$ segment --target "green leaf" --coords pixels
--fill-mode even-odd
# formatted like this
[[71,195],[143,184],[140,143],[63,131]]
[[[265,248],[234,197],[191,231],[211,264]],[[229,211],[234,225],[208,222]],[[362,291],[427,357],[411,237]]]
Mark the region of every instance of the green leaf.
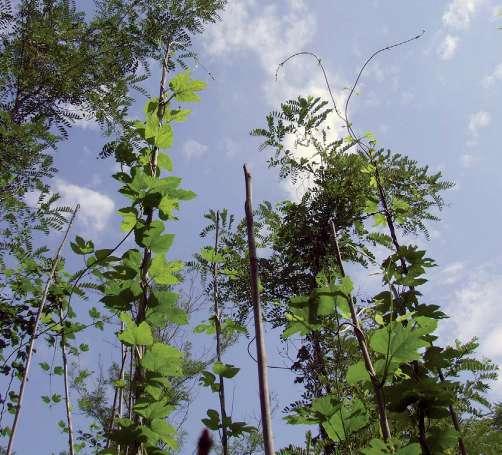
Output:
[[50,369],[50,365],[46,362],[43,362],[39,363],[39,366],[45,371],[49,371]]
[[220,263],[224,262],[224,260],[223,256],[215,251],[214,248],[209,247],[205,247],[201,250],[200,254],[201,258],[207,262],[212,263]]
[[347,382],[351,385],[355,385],[359,382],[366,382],[370,380],[370,377],[366,369],[365,365],[363,361],[358,361],[357,363],[350,366],[347,371],[346,378]]
[[170,88],[174,93],[176,101],[183,102],[195,102],[200,100],[199,96],[196,92],[206,89],[206,82],[191,79],[190,70],[186,70],[177,74],[170,82]]
[[428,440],[429,446],[433,453],[442,453],[446,450],[455,447],[458,443],[458,439],[459,435],[457,431],[451,429],[447,429],[438,427],[432,427],[428,432]]
[[55,375],[63,375],[64,371],[63,367],[59,366],[56,366],[53,371]]
[[362,401],[358,399],[354,399],[349,401],[344,402],[340,409],[335,413],[326,421],[322,423],[323,426],[331,440],[336,442],[343,441],[352,434],[368,425],[369,421],[368,413]]
[[167,120],[171,121],[184,122],[186,121],[191,111],[190,109],[178,109],[180,110],[175,110],[167,111],[166,109],[166,114]]
[[155,145],[160,148],[170,148],[173,143],[173,130],[170,124],[166,123],[159,127],[160,128],[156,131],[155,138]]
[[124,232],[129,232],[136,225],[137,221],[137,210],[131,207],[121,208],[123,209],[118,210],[118,214],[122,216],[121,230]]
[[220,426],[220,418],[219,414],[216,410],[212,409],[208,409],[207,412],[208,418],[206,418],[202,419],[202,422],[210,429],[214,431],[218,430]]
[[182,376],[182,365],[183,353],[176,348],[162,343],[154,343],[146,352],[141,362],[142,366],[147,370],[167,376]]
[[179,283],[180,281],[176,274],[182,270],[184,266],[182,261],[166,261],[166,260],[163,254],[157,254],[153,259],[149,271],[150,275],[157,285],[173,285]]
[[213,371],[216,375],[221,376],[225,378],[233,378],[240,370],[240,368],[235,367],[232,365],[228,364],[224,364],[221,362],[215,362],[213,366]]
[[173,163],[171,158],[168,154],[162,153],[158,153],[157,159],[157,163],[160,169],[162,169],[171,172],[173,171]]
[[386,218],[384,214],[380,213],[376,213],[373,217],[374,221],[374,225],[375,227],[380,226],[384,226],[386,223]]
[[216,380],[216,376],[208,371],[204,371],[201,373],[201,377],[199,381],[201,385],[205,386],[206,387],[210,387],[213,392],[218,392],[220,389],[220,385]]
[[389,357],[389,361],[404,363],[419,359],[421,355],[417,352],[420,348],[429,346],[430,343],[420,338],[423,334],[421,331],[412,329],[409,324],[405,327],[400,322],[394,321],[389,325],[377,330],[371,335],[370,344],[373,350]]
[[164,217],[168,219],[172,218],[174,210],[178,209],[179,207],[179,200],[168,195],[165,196],[163,196],[159,204],[159,209]]
[[177,432],[175,428],[163,419],[154,419],[151,423],[150,427],[152,431],[156,433],[159,437],[166,445],[172,449],[178,449]]
[[135,230],[135,235],[137,243],[141,246],[151,249],[153,253],[164,254],[168,252],[172,245],[174,238],[174,234],[161,235],[164,230],[164,225],[162,221],[156,220],[151,223],[149,227],[144,226],[139,229]]
[[134,406],[134,411],[141,416],[145,418],[150,420],[160,418],[164,418],[170,414],[171,414],[174,409],[174,406],[168,404],[166,400],[157,401],[139,400]]
[[124,312],[120,314],[120,318],[124,323],[125,327],[123,331],[117,337],[125,344],[131,346],[141,345],[142,346],[149,346],[153,344],[153,337],[151,329],[148,323],[144,321],[138,326],[132,319],[131,314]]
[[160,328],[165,326],[167,322],[179,325],[184,325],[188,324],[188,314],[181,308],[177,307],[176,303],[178,299],[178,294],[167,291],[160,291],[154,290],[146,317],[147,321],[155,327]]
[[94,252],[94,245],[92,241],[86,241],[81,237],[76,235],[75,242],[70,242],[71,249],[77,254],[82,255],[90,254]]
[[396,455],[420,455],[422,452],[420,445],[417,443],[413,443],[411,444],[406,446],[399,449],[396,453]]
[[205,323],[198,324],[198,325],[194,327],[194,333],[205,333],[209,335],[212,335],[216,333],[216,329],[215,326],[214,321],[210,320],[212,321]]

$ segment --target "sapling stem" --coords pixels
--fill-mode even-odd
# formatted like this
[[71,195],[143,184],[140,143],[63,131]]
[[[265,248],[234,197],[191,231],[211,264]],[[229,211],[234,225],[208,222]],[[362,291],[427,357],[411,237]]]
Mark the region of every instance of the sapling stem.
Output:
[[246,165],[244,165],[244,170],[246,194],[245,210],[246,218],[250,268],[250,282],[251,294],[254,312],[255,332],[256,337],[257,357],[260,403],[265,455],[274,455],[273,435],[272,431],[267,366],[267,357],[263,329],[258,281],[259,280],[255,238],[254,233],[254,225],[252,201],[252,194],[251,175]]
[[[212,265],[213,283],[213,293],[214,315],[216,338],[217,361],[221,363],[222,357],[222,331],[220,314],[221,316],[221,310],[219,306],[218,281],[218,266],[217,261],[214,261]],[[225,422],[227,417],[225,405],[225,400],[224,377],[219,374],[219,388],[218,392],[220,404],[220,409],[222,425],[221,444],[222,442],[223,455],[229,455],[228,446],[228,435],[227,426],[222,422]],[[214,250],[216,255],[218,254],[219,244],[219,239],[220,217],[219,210],[216,213]]]
[[21,413],[23,399],[30,369],[34,350],[37,332],[49,293],[50,287],[54,279],[60,259],[61,252],[68,237],[68,235],[80,207],[78,203],[74,210],[63,237],[56,251],[42,296],[30,337],[26,360],[20,386],[18,399],[13,424],[10,432],[6,455],[12,455],[15,437]]
[[67,421],[68,435],[68,439],[69,455],[74,455],[75,453],[73,433],[73,429],[71,409],[71,405],[69,389],[68,378],[68,365],[66,347],[66,334],[65,334],[63,310],[61,305],[59,309],[59,314],[62,327],[61,332],[61,347],[63,366],[63,379],[64,383],[65,403],[65,408]]
[[[348,301],[354,332],[362,354],[366,369],[370,377],[374,392],[379,418],[380,427],[383,439],[387,442],[391,438],[391,434],[386,411],[384,398],[380,382],[379,381],[370,356],[365,336],[360,324],[359,319],[355,310],[351,295],[349,295]],[[330,222],[332,230],[335,253],[335,257],[342,277],[346,276],[342,259],[338,243],[336,228],[333,218]]]

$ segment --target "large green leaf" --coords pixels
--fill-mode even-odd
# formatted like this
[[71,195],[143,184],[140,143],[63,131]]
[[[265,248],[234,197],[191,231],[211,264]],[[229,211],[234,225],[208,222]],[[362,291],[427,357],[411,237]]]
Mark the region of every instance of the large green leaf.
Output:
[[172,245],[174,238],[174,234],[161,235],[164,229],[163,221],[157,220],[152,222],[150,226],[144,226],[135,230],[135,235],[137,243],[141,246],[151,249],[153,253],[166,254]]
[[167,400],[160,400],[150,401],[142,399],[137,402],[134,406],[134,411],[139,415],[150,420],[152,419],[163,418],[171,414],[174,409],[174,406],[168,404]]
[[224,364],[221,362],[215,362],[213,366],[213,372],[217,375],[227,378],[233,378],[240,370],[240,369],[229,364]]
[[149,346],[153,344],[153,337],[151,329],[148,323],[144,321],[137,325],[132,319],[131,315],[127,312],[123,312],[120,317],[124,324],[124,330],[117,337],[125,344],[131,346],[140,345],[145,346]]
[[159,285],[173,285],[179,283],[180,281],[176,273],[180,272],[183,268],[183,263],[180,261],[167,261],[163,254],[158,254],[153,258],[150,269],[149,268],[149,273],[153,280]]
[[144,368],[150,371],[166,376],[182,376],[183,353],[175,347],[167,345],[163,343],[154,343],[145,353],[141,363]]
[[155,327],[159,328],[163,327],[168,323],[172,323],[178,325],[184,325],[188,324],[188,314],[181,308],[177,307],[176,303],[178,299],[178,294],[167,291],[159,291],[155,290],[152,295],[146,317],[147,321]]
[[127,232],[131,230],[135,226],[137,222],[137,217],[138,215],[136,209],[129,207],[121,209],[117,211],[122,218],[121,229],[123,232]]
[[200,254],[201,258],[206,261],[210,263],[220,263],[224,262],[224,260],[223,256],[215,251],[214,248],[209,247],[205,247],[201,250]]
[[338,411],[333,414],[328,420],[322,423],[323,426],[331,440],[336,442],[343,441],[352,434],[368,425],[369,421],[368,413],[362,401],[358,399],[354,399],[345,401]]
[[170,82],[170,88],[174,93],[176,101],[183,102],[195,102],[200,100],[200,96],[196,92],[206,89],[206,83],[202,81],[196,80],[191,79],[190,69],[177,74]]
[[172,172],[173,168],[173,163],[171,158],[168,154],[164,153],[158,153],[157,159],[157,163],[160,169],[166,170],[167,171]]
[[370,344],[373,350],[388,357],[389,361],[404,363],[419,359],[420,355],[418,349],[429,346],[431,344],[421,338],[424,334],[424,329],[413,330],[411,321],[405,327],[400,321],[393,321],[392,323],[375,331],[371,336],[370,340]]
[[161,125],[156,133],[155,138],[155,145],[160,148],[170,148],[173,143],[173,130],[170,124],[166,123],[166,124]]

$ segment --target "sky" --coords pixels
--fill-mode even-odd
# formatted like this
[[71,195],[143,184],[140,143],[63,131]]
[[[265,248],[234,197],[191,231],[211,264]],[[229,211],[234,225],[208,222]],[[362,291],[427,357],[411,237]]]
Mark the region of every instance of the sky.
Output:
[[[499,301],[502,291],[502,246],[497,230],[502,223],[499,199],[502,190],[500,140],[497,131],[502,119],[502,29],[501,4],[492,0],[413,1],[231,0],[219,23],[212,25],[196,43],[201,65],[193,69],[195,75],[209,83],[189,122],[176,128],[172,152],[176,175],[183,177],[184,187],[196,191],[198,198],[183,205],[178,223],[168,228],[177,235],[171,258],[187,259],[203,245],[197,234],[204,223],[202,214],[209,209],[227,208],[239,218],[243,215],[244,190],[242,164],[248,162],[253,172],[255,201],[269,200],[274,202],[299,196],[299,189],[278,179],[277,173],[266,168],[267,153],[258,151],[259,140],[248,135],[250,130],[264,125],[265,115],[286,100],[301,95],[328,96],[318,66],[310,57],[300,57],[282,68],[276,81],[276,66],[293,52],[312,51],[321,57],[338,102],[343,100],[364,60],[375,50],[425,32],[420,39],[380,55],[364,72],[351,106],[351,118],[358,131],[372,131],[381,146],[407,155],[441,172],[457,186],[445,195],[448,205],[442,214],[442,222],[431,226],[431,241],[412,238],[408,241],[423,246],[439,265],[431,273],[425,296],[432,303],[440,303],[451,318],[441,324],[440,333],[443,343],[480,337],[480,354],[502,364],[502,318]],[[109,176],[116,171],[113,162],[96,158],[104,140],[97,125],[90,119],[78,122],[55,157],[59,172],[52,186],[67,203],[82,205],[75,232],[94,240],[98,248],[112,246],[119,238],[117,210],[128,203],[117,194],[117,186]],[[65,443],[55,428],[62,409],[44,409],[35,384],[46,379],[35,371],[30,384],[17,450],[19,455],[55,454]],[[255,366],[245,351],[247,342],[240,342],[229,351],[227,360],[243,367],[232,386],[234,417],[254,420],[258,414]],[[303,439],[302,427],[286,428],[281,411],[299,391],[292,383],[293,376],[286,370],[270,370],[270,384],[278,410],[273,416],[277,447]],[[187,421],[187,443],[181,454],[191,454],[207,407],[217,407],[216,397],[203,390],[198,392]],[[101,337],[98,357],[105,364],[118,356],[112,334],[86,333],[83,338]],[[288,364],[280,355],[279,333],[266,329],[271,362]],[[490,391],[492,400],[502,400],[502,381],[497,382]],[[154,71],[146,86],[154,95],[157,91],[159,74]],[[138,94],[130,116],[140,116],[144,99]],[[359,289],[368,288],[364,271],[357,274]],[[36,362],[49,359],[52,354],[41,349]],[[208,339],[194,342],[194,350],[208,344]],[[98,353],[81,360],[91,366]]]

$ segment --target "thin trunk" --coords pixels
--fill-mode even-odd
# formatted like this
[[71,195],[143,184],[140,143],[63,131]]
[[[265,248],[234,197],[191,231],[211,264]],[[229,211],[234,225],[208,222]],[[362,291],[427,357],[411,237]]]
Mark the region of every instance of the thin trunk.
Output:
[[[396,253],[399,249],[401,247],[397,238],[396,231],[391,213],[389,209],[377,163],[372,162],[375,168],[375,178],[379,194],[380,201],[384,209],[386,220],[392,241],[396,249]],[[448,406],[450,416],[455,429],[459,434],[458,442],[461,455],[468,455],[461,434],[461,430],[457,414],[452,405]],[[407,273],[408,268],[405,261],[402,257],[400,261],[404,273]],[[438,369],[439,378],[443,383],[445,380],[442,371]],[[425,435],[421,440],[421,444],[425,447],[427,446]],[[414,371],[417,371],[418,367],[417,363],[413,361],[413,367]],[[425,431],[425,424],[423,427],[423,431]],[[418,431],[422,431],[420,427]]]
[[[213,294],[214,312],[216,336],[216,343],[217,359],[220,363],[222,359],[221,321],[220,319],[221,311],[219,307],[218,282],[218,266],[216,261],[213,261]],[[218,393],[219,397],[221,418],[222,422],[225,422],[227,417],[225,403],[224,377],[219,375],[219,388]],[[222,424],[222,428],[221,443],[222,443],[223,455],[228,455],[228,433],[226,425]],[[216,254],[218,253],[220,220],[219,211],[216,212],[216,222],[215,237],[214,250]]]
[[12,455],[14,441],[17,428],[19,421],[25,389],[27,382],[37,335],[37,331],[49,292],[50,287],[53,281],[60,258],[60,254],[67,239],[70,230],[80,206],[77,205],[69,222],[63,238],[60,243],[53,259],[53,263],[47,280],[36,316],[30,339],[23,375],[20,386],[17,406],[13,423],[9,437],[7,451],[6,455]]
[[[354,332],[356,337],[362,354],[366,369],[370,377],[374,392],[382,435],[384,440],[387,441],[391,438],[391,434],[385,407],[385,402],[381,385],[379,381],[371,359],[365,337],[352,301],[352,296],[349,296],[348,301]],[[342,276],[345,277],[345,272],[338,243],[336,228],[334,221],[330,220],[334,240],[335,256]]]
[[258,281],[259,280],[254,227],[252,200],[251,175],[246,165],[244,165],[244,170],[246,193],[245,211],[246,216],[250,266],[250,280],[251,294],[253,303],[258,367],[259,390],[265,455],[273,455],[274,451],[268,383],[267,360],[263,330],[261,308]]
[[[135,320],[138,325],[145,320],[149,297],[149,291],[150,287],[149,283],[148,272],[151,264],[152,254],[150,248],[144,248],[143,257],[140,268],[142,295],[137,308],[137,314]],[[168,40],[162,66],[162,73],[159,94],[159,103],[157,113],[160,125],[164,116],[166,104],[164,97],[167,87],[168,66],[171,49],[171,41]],[[144,353],[144,347],[138,346],[136,351],[132,353],[136,360],[133,382],[133,402],[139,401],[144,389],[140,386],[144,383],[144,371],[141,365],[140,360]],[[158,168],[158,149],[155,148],[150,159],[150,169],[152,177],[156,175]],[[149,227],[153,220],[154,208],[145,208],[144,212],[146,216],[145,222],[145,226]],[[142,445],[141,441],[134,441],[132,447],[134,455],[140,452]],[[136,423],[141,424],[142,419],[139,415],[135,415],[134,419]]]
[[422,451],[422,455],[432,455],[427,442],[426,436],[425,419],[425,415],[424,411],[420,405],[418,408],[418,417],[419,437],[419,441]]
[[64,321],[62,306],[59,310],[60,320],[60,324],[62,325],[61,336],[61,345],[63,365],[63,378],[64,382],[65,404],[68,432],[68,437],[69,455],[75,455],[73,431],[70,396],[69,392],[68,375],[68,366],[66,348],[66,338],[64,326],[63,327]]
[[[110,440],[110,434],[113,430],[115,419],[115,410],[118,406],[118,414],[119,418],[122,417],[122,409],[123,391],[123,387],[115,388],[114,393],[114,397],[111,412],[110,420],[107,431],[108,435],[106,444],[106,448],[109,448]],[[121,345],[121,367],[119,375],[119,379],[122,380],[124,379],[124,372],[127,355],[124,345]],[[121,323],[121,330],[124,330],[124,325],[125,324]],[[118,446],[118,451],[120,451]]]
[[[462,455],[467,455],[467,451],[462,437],[461,436],[461,429],[459,420],[456,412],[452,405],[448,405],[449,411],[452,422],[455,429],[459,435],[458,441],[460,453]],[[441,382],[445,382],[445,378],[441,370],[442,369],[438,369],[439,379],[440,377]]]

